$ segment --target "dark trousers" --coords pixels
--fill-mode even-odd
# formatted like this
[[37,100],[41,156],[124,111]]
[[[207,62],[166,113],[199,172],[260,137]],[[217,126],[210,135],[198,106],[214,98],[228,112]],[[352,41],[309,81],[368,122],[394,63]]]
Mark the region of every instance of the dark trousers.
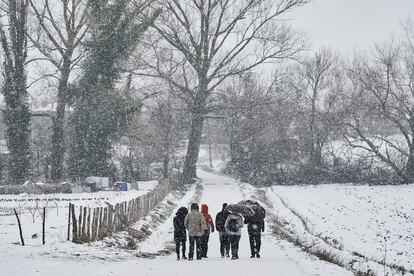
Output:
[[221,256],[228,255],[230,250],[230,246],[229,237],[226,232],[219,232],[220,246],[220,250]]
[[238,257],[239,243],[241,236],[239,235],[229,235],[229,240],[231,248],[232,257]]
[[189,253],[188,257],[191,259],[193,258],[194,254],[194,244],[196,248],[196,255],[197,259],[201,259],[201,237],[197,236],[189,236]]
[[201,238],[201,257],[207,257],[208,248],[209,234],[205,234],[199,238]]
[[259,233],[257,234],[249,234],[249,238],[251,253],[252,256],[254,256],[259,253],[260,253],[261,243],[261,234]]
[[180,247],[182,247],[182,257],[185,257],[186,249],[186,241],[184,240],[182,241],[176,241],[176,252],[178,259],[180,256]]

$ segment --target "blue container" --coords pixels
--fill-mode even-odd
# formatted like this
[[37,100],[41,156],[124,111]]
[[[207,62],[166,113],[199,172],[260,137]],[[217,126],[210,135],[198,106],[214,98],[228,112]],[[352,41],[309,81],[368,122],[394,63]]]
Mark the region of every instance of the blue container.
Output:
[[128,183],[122,182],[124,183],[120,183],[120,190],[123,191],[127,191],[128,189]]

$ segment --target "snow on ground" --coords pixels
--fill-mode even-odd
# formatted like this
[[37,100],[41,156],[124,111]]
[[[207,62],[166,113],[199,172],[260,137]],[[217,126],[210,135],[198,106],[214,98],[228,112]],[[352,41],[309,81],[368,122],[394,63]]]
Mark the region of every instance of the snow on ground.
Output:
[[[245,226],[242,233],[242,238],[240,242],[240,260],[220,259],[218,232],[211,233],[210,240],[208,258],[200,261],[176,261],[175,254],[148,259],[134,257],[133,251],[121,258],[122,252],[114,248],[112,252],[97,246],[78,245],[68,242],[57,242],[43,246],[31,246],[23,248],[1,238],[2,248],[6,249],[1,253],[0,266],[4,275],[24,276],[39,275],[89,275],[150,275],[154,276],[177,275],[183,276],[188,275],[206,276],[217,275],[248,275],[254,273],[262,276],[279,275],[295,276],[310,275],[352,275],[352,273],[338,266],[324,262],[299,250],[286,249],[286,242],[276,239],[268,228],[264,234],[263,241],[261,259],[249,259],[250,254],[247,231]],[[147,250],[155,251],[162,248],[173,239],[172,230],[172,219],[178,206],[187,206],[193,200],[208,204],[213,218],[220,209],[223,202],[233,203],[254,195],[254,188],[243,190],[237,181],[231,178],[217,175],[209,172],[199,171],[202,187],[202,194],[200,199],[196,194],[194,189],[190,189],[183,197],[176,199],[174,210],[171,215],[155,228],[147,240],[138,245],[136,252]],[[1,232],[11,230],[2,228]]]
[[[148,192],[147,188],[140,190],[134,190],[123,192],[108,191],[93,193],[30,195],[26,194],[16,195],[0,195],[0,247],[3,251],[0,255],[0,260],[6,261],[12,258],[26,258],[43,255],[46,257],[61,258],[76,258],[80,256],[92,255],[94,251],[98,252],[102,249],[88,249],[88,245],[77,245],[70,242],[66,242],[67,238],[68,208],[69,203],[74,203],[78,206],[86,206],[91,207],[106,206],[107,203],[114,204],[135,198]],[[13,211],[14,207],[17,211],[21,220],[23,236],[26,246],[22,247],[20,244],[20,237],[16,218]],[[42,246],[42,217],[43,207],[46,207],[46,227],[45,231],[46,241],[46,245]],[[152,189],[155,184],[151,182],[146,185],[142,185]]]
[[[192,202],[198,202],[198,198],[199,196],[196,191],[196,187],[194,186],[181,198],[171,198],[179,201],[174,202],[175,207],[168,218],[160,225],[156,227],[151,235],[143,242],[138,245],[138,250],[142,252],[149,253],[156,253],[162,250],[167,249],[173,245],[173,220],[174,216],[179,208],[183,206],[189,208]],[[146,222],[140,221],[133,227],[139,228],[141,224]]]
[[92,193],[53,194],[35,195],[28,194],[12,195],[0,195],[0,212],[15,209],[24,211],[30,208],[41,208],[45,207],[54,208],[62,208],[67,207],[70,203],[74,203],[80,206],[80,205],[94,207],[101,207],[106,206],[106,203],[114,204],[129,200],[140,196],[146,193],[146,192],[154,187],[152,180],[148,185],[142,184],[142,189],[138,190],[122,191],[103,191]]
[[363,259],[376,261],[368,266],[377,273],[382,273],[382,265],[378,264],[385,259],[388,265],[402,266],[407,270],[414,270],[414,217],[414,185],[394,186],[364,186],[342,185],[321,185],[319,186],[304,186],[292,187],[274,186],[267,194],[269,199],[278,211],[278,215],[286,224],[289,230],[298,234],[304,239],[315,239],[319,236],[328,245],[343,253],[343,258],[348,259],[362,255]]

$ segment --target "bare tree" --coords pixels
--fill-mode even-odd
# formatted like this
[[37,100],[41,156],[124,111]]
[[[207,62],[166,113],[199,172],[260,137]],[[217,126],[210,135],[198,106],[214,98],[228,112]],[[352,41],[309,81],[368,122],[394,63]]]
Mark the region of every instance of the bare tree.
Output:
[[68,86],[72,72],[82,59],[84,55],[81,49],[81,43],[84,39],[87,33],[87,25],[86,0],[60,0],[56,1],[42,0],[29,0],[30,6],[36,21],[35,29],[28,32],[28,38],[42,56],[34,58],[47,66],[52,66],[53,73],[50,74],[46,73],[40,78],[46,78],[51,79],[52,84],[57,82],[57,100],[56,113],[53,117],[51,149],[51,177],[53,181],[60,181],[63,176],[63,163],[65,151],[64,127],[65,123],[65,113],[69,91]]
[[[358,95],[358,101],[366,104],[359,104],[359,112],[355,112],[347,125],[349,130],[345,136],[352,147],[361,148],[374,155],[397,174],[403,182],[410,183],[414,181],[414,143],[413,139],[414,129],[414,53],[413,48],[407,47],[403,44],[392,41],[377,45],[373,56],[358,59],[350,70],[350,75],[356,85],[354,94]],[[370,131],[366,126],[367,120],[380,122],[388,128],[386,133],[379,131]]]
[[27,17],[28,1],[24,0],[9,0],[3,2],[4,7],[1,8],[7,13],[3,18],[7,18],[9,24],[0,23],[0,36],[4,59],[3,66],[3,72],[4,82],[1,90],[5,100],[6,108],[4,111],[4,120],[7,127],[7,145],[10,152],[10,177],[12,181],[21,184],[27,179],[30,165],[30,146],[29,142],[30,130],[30,115],[28,103],[26,64],[27,52],[27,40],[26,36],[27,26]]
[[[223,84],[226,79],[250,70],[262,64],[277,60],[291,58],[304,47],[303,40],[281,21],[288,12],[306,3],[306,0],[266,0],[262,1],[252,0],[169,0],[157,2],[164,12],[152,27],[162,38],[159,44],[153,47],[154,53],[153,59],[144,64],[147,70],[142,74],[153,77],[163,78],[180,91],[180,96],[187,104],[191,113],[191,127],[189,135],[189,140],[183,172],[183,182],[189,182],[196,174],[196,167],[205,117],[210,111],[208,104],[212,93]],[[166,48],[173,50],[166,55]]]
[[170,171],[170,164],[173,158],[174,151],[175,147],[178,143],[178,133],[177,135],[178,128],[177,113],[178,104],[177,100],[173,98],[171,94],[167,93],[166,95],[159,95],[154,98],[154,104],[148,108],[151,117],[150,118],[151,123],[154,125],[157,134],[154,138],[157,142],[160,156],[162,160],[163,164],[163,177],[168,178]]
[[337,96],[337,92],[334,88],[335,80],[335,72],[338,68],[338,58],[331,50],[325,49],[321,49],[312,56],[304,60],[297,68],[298,73],[292,84],[297,91],[299,104],[302,107],[297,111],[301,119],[301,123],[306,125],[302,135],[300,136],[305,136],[307,150],[309,154],[309,165],[316,168],[321,167],[323,163],[322,150],[328,136],[329,132],[325,121],[328,113],[333,111],[334,103]]

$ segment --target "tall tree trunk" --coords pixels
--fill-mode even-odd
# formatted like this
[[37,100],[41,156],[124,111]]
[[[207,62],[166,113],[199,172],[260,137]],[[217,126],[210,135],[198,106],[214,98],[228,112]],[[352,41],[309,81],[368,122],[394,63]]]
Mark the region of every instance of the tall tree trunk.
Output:
[[197,164],[200,147],[201,140],[204,121],[205,117],[204,118],[204,114],[200,109],[197,113],[197,110],[192,112],[192,120],[188,146],[185,160],[183,170],[182,183],[191,183],[193,178],[197,177],[196,168],[196,164]]
[[7,146],[10,152],[9,171],[9,178],[12,183],[19,184],[23,184],[27,179],[30,166],[30,145],[29,141],[30,129],[30,113],[28,108],[25,104],[12,109],[8,106],[4,114],[5,121],[7,126]]
[[164,157],[163,162],[163,176],[164,178],[168,178],[169,176],[169,156],[167,153]]
[[68,82],[70,71],[70,67],[71,61],[66,59],[61,72],[61,78],[59,82],[57,101],[56,114],[53,120],[52,146],[51,159],[51,176],[52,180],[56,182],[62,180],[63,176],[63,163],[65,151],[64,127],[65,123],[65,119],[66,97],[68,86]]
[[407,181],[410,183],[414,183],[414,145],[411,145],[410,148],[410,154],[406,163],[405,169],[407,177]]

